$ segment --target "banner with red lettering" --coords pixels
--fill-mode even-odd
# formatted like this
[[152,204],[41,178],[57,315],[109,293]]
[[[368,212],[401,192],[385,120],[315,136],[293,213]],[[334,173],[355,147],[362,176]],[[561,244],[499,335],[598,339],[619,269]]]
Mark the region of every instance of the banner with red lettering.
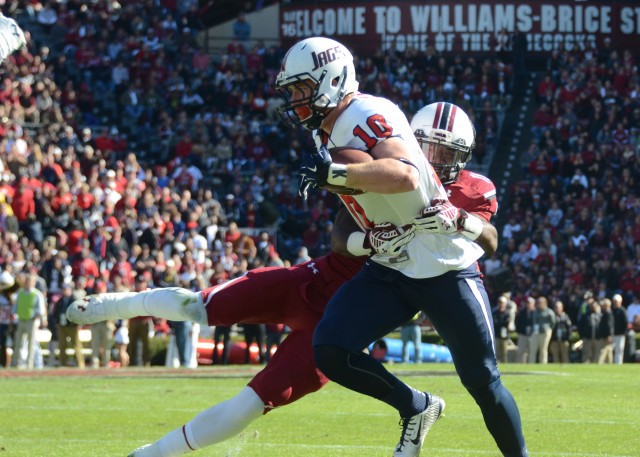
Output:
[[284,45],[289,46],[300,39],[310,36],[324,36],[334,38],[361,53],[393,48],[402,51],[411,46],[423,52],[431,45],[439,52],[494,52],[501,42],[500,35],[511,35],[516,31],[523,32],[527,38],[529,53],[545,53],[555,49],[563,50],[586,49],[593,43],[599,47],[605,38],[611,38],[614,46],[635,49],[640,48],[640,1],[583,1],[505,2],[475,1],[459,3],[435,0],[426,2],[410,1],[384,2],[380,1],[304,3],[296,2],[280,5],[280,34]]

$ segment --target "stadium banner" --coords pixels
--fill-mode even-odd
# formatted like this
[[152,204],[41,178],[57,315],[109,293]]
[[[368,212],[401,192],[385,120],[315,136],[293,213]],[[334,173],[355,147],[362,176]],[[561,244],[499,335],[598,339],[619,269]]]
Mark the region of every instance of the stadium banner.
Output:
[[342,42],[360,53],[364,53],[395,48],[403,52],[408,46],[424,51],[431,46],[440,53],[479,52],[491,53],[498,50],[500,33],[512,34],[518,30],[526,35],[529,53],[547,53],[553,50],[586,50],[591,42],[600,47],[605,38],[611,38],[614,45],[632,49],[640,47],[640,2],[631,0],[623,1],[557,1],[551,0],[536,2],[505,1],[501,2],[483,1],[454,2],[450,1],[402,1],[388,2],[374,1],[328,2],[282,2],[280,10],[280,35],[284,46],[288,47],[298,40],[311,36],[327,36]]

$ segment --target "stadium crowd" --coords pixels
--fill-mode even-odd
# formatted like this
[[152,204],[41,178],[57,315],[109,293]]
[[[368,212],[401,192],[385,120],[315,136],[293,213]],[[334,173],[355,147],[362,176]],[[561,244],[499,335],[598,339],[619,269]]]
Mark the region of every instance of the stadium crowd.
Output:
[[[528,298],[546,297],[550,308],[559,301],[584,341],[599,340],[598,347],[607,351],[614,338],[640,329],[640,316],[637,311],[640,300],[640,216],[638,175],[640,171],[640,80],[637,64],[637,54],[628,49],[613,49],[610,39],[605,39],[603,45],[578,52],[554,52],[548,57],[546,73],[537,86],[535,111],[531,131],[532,141],[521,157],[521,180],[512,184],[509,201],[502,202],[507,221],[501,229],[501,246],[497,254],[484,263],[487,274],[505,267],[509,270],[511,298],[523,309]],[[618,295],[627,311],[626,321],[610,302]],[[619,316],[614,326],[614,314]]]
[[[5,14],[25,7],[33,16],[31,41],[0,67],[0,269],[15,276],[21,285],[29,275],[46,297],[50,330],[55,334],[61,318],[55,307],[68,288],[78,294],[130,290],[138,286],[180,286],[195,290],[236,277],[253,268],[298,263],[328,251],[337,198],[328,192],[314,192],[306,202],[297,195],[296,172],[302,155],[313,147],[307,133],[281,128],[276,111],[280,100],[272,85],[284,53],[283,47],[234,37],[224,49],[210,50],[200,41],[197,2],[163,2],[160,9],[152,2],[5,2]],[[586,290],[599,299],[622,293],[627,306],[638,293],[640,218],[638,214],[638,152],[639,84],[634,54],[605,48],[583,53],[555,53],[549,60],[549,75],[541,84],[531,147],[522,155],[523,179],[512,186],[511,199],[502,204],[509,221],[502,227],[499,253],[482,262],[492,299],[509,289],[515,306],[522,309],[528,297],[546,296],[550,303],[563,300],[573,322],[578,323]],[[487,149],[495,147],[499,112],[509,105],[512,68],[500,53],[485,59],[457,56],[450,59],[429,51],[384,52],[356,62],[363,91],[388,96],[410,115],[423,105],[445,99],[464,107],[476,125],[479,137],[473,159],[481,163]],[[169,333],[168,323],[155,321],[156,333]],[[507,271],[508,288],[491,277]],[[6,313],[0,315],[0,325],[8,324]]]

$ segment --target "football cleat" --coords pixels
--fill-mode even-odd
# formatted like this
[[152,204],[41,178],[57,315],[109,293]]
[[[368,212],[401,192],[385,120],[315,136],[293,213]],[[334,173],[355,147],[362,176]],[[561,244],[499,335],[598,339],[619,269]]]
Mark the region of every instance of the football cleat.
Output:
[[118,308],[117,303],[122,299],[136,294],[134,293],[124,292],[126,293],[113,293],[93,295],[89,295],[79,300],[74,301],[67,309],[66,316],[68,320],[77,324],[91,324],[104,321],[125,318],[117,312]]
[[402,430],[402,434],[394,452],[393,457],[416,457],[420,455],[422,445],[427,433],[433,424],[440,418],[445,407],[445,401],[436,395],[425,393],[429,401],[427,408],[422,412],[409,418],[405,418],[401,420]]

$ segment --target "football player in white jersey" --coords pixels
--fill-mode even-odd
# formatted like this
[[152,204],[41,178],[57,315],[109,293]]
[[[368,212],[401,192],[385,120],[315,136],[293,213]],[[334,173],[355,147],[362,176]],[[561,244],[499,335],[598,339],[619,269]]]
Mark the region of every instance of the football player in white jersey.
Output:
[[[426,433],[441,415],[445,405],[442,399],[433,394],[415,390],[387,371],[384,366],[363,351],[370,343],[392,331],[420,311],[424,311],[450,348],[461,380],[481,408],[487,426],[504,456],[527,456],[517,404],[501,382],[495,359],[489,302],[475,261],[484,253],[474,241],[483,230],[482,220],[461,211],[448,202],[446,192],[413,134],[413,130],[399,108],[386,99],[358,93],[352,56],[346,47],[331,39],[316,37],[297,42],[286,54],[275,84],[286,100],[280,111],[284,120],[317,131],[320,146],[301,169],[301,193],[328,185],[361,191],[353,195],[341,195],[344,204],[363,230],[387,223],[400,227],[413,223],[418,228],[398,255],[373,255],[358,274],[340,288],[330,301],[314,334],[314,355],[317,366],[329,378],[348,388],[383,401],[396,409],[402,420],[402,433],[393,456],[419,456]],[[438,146],[471,151],[474,139],[473,127],[452,138],[456,125],[456,108],[446,103],[433,121],[428,138]],[[344,165],[333,163],[328,148],[345,146],[371,154],[373,161]],[[348,242],[349,251],[357,255],[367,253],[367,239],[355,232]]]

